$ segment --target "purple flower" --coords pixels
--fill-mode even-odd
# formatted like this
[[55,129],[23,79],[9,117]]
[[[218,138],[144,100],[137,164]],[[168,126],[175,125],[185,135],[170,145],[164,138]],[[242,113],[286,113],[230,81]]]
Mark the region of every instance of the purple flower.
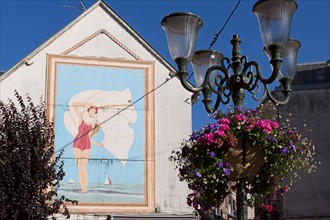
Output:
[[230,174],[230,169],[228,168],[223,168],[223,173],[224,171],[225,176],[229,176]]
[[291,137],[294,137],[295,135],[295,131],[292,129],[290,129],[289,133]]
[[217,165],[219,168],[223,168],[223,163],[222,162],[218,162]]
[[209,123],[208,127],[212,132],[215,128],[216,130],[216,125],[214,124],[210,124]]
[[195,175],[197,177],[201,178],[202,176],[200,172],[196,172]]
[[212,151],[209,153],[211,157],[215,157],[216,155],[214,151]]
[[240,106],[235,106],[234,109],[242,112],[244,111],[244,108]]
[[190,140],[195,141],[197,140],[200,135],[198,133],[194,132],[194,134],[193,132],[190,138]]
[[257,206],[260,208],[264,208],[266,205],[262,203],[261,203]]
[[289,152],[288,148],[284,147],[286,148],[283,148],[282,153],[285,155],[289,154]]
[[230,163],[226,163],[225,166],[226,167],[228,168],[232,166],[231,165]]
[[269,136],[267,139],[273,143],[273,144],[277,142],[277,141],[273,136]]
[[292,141],[290,141],[290,147],[292,151],[296,151],[296,148]]

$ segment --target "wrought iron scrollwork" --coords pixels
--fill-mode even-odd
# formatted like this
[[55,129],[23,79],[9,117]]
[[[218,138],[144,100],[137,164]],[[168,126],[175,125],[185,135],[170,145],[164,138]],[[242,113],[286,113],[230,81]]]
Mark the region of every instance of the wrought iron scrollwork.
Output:
[[[259,101],[263,100],[266,96],[274,103],[278,105],[283,105],[287,103],[290,97],[292,91],[290,87],[291,83],[291,78],[283,78],[279,80],[283,88],[282,93],[284,96],[284,100],[278,100],[272,93],[268,85],[274,82],[280,73],[281,63],[282,63],[281,56],[282,47],[273,44],[269,50],[272,51],[270,63],[272,66],[273,71],[269,78],[265,78],[262,73],[260,66],[256,61],[248,61],[247,56],[241,56],[240,51],[240,44],[241,42],[238,35],[234,35],[231,44],[233,45],[232,58],[224,57],[221,61],[220,66],[212,66],[207,71],[203,83],[198,87],[194,87],[187,79],[188,74],[186,70],[188,63],[186,63],[182,67],[182,60],[176,60],[176,62],[181,64],[178,74],[182,84],[188,91],[195,93],[202,92],[203,96],[203,102],[207,111],[211,113],[218,109],[220,104],[228,104],[231,99],[233,100],[234,104],[242,106],[245,96],[245,91],[248,91],[252,96],[254,100]],[[216,94],[215,103],[212,99],[212,94]]]

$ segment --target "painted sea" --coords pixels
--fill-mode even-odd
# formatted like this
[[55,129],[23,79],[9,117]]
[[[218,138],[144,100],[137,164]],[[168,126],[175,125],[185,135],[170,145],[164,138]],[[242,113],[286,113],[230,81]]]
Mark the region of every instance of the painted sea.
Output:
[[140,203],[144,202],[144,184],[114,184],[110,185],[102,184],[89,184],[87,188],[87,193],[82,193],[79,183],[61,183],[61,187],[58,191],[58,195],[60,196],[64,195],[67,199],[68,198],[72,200],[77,200],[79,203],[84,202],[107,203]]

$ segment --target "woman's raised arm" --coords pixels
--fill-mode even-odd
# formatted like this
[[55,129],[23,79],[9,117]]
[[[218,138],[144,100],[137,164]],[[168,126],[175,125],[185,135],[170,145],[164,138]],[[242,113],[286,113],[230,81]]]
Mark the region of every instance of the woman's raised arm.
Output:
[[81,122],[82,120],[82,113],[84,112],[80,111],[79,107],[83,107],[86,108],[87,106],[91,106],[92,104],[93,103],[83,102],[75,102],[71,103],[71,105],[72,106],[75,113],[79,118]]

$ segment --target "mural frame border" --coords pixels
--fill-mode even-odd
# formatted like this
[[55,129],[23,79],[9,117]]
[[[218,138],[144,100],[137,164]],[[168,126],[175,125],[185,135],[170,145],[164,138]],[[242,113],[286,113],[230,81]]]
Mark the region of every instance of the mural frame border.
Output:
[[71,213],[148,213],[155,212],[155,96],[154,92],[155,76],[155,61],[141,61],[107,58],[85,57],[63,55],[47,54],[46,82],[45,91],[46,102],[45,103],[47,107],[46,113],[48,118],[54,122],[54,128],[56,128],[56,105],[57,83],[57,64],[80,65],[87,65],[120,68],[140,69],[144,71],[145,81],[145,119],[145,149],[144,184],[144,191],[145,195],[143,203],[80,203],[77,205],[72,205],[69,201],[66,205]]

